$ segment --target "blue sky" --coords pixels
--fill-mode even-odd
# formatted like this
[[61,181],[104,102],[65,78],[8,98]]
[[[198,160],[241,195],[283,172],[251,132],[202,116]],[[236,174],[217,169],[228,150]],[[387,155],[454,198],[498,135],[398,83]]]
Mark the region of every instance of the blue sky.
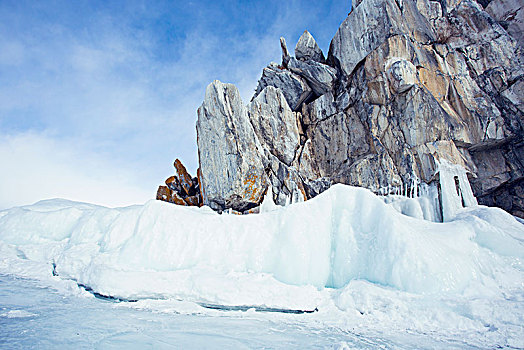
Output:
[[304,29],[310,31],[326,54],[331,39],[351,8],[350,1],[311,2],[306,0],[271,1],[43,1],[1,0],[0,5],[0,158],[2,165],[0,176],[0,209],[45,199],[59,197],[113,206],[141,203],[154,196],[158,185],[173,172],[172,163],[178,156],[194,175],[197,165],[195,124],[197,107],[202,103],[206,86],[214,79],[236,84],[246,102],[250,99],[263,68],[272,61],[280,62],[279,36],[284,36],[291,51]]

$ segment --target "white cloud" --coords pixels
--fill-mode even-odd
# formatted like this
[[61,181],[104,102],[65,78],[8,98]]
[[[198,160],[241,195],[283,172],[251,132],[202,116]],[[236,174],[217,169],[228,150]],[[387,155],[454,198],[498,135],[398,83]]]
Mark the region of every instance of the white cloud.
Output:
[[12,136],[0,135],[0,157],[3,169],[0,173],[0,209],[34,202],[38,200],[52,198],[64,198],[72,200],[88,202],[108,206],[121,206],[142,203],[149,199],[154,198],[156,187],[147,188],[147,184],[141,184],[136,172],[130,167],[123,167],[120,162],[105,158],[95,154],[87,153],[76,145],[73,140],[58,141],[48,136],[31,133],[25,133]]

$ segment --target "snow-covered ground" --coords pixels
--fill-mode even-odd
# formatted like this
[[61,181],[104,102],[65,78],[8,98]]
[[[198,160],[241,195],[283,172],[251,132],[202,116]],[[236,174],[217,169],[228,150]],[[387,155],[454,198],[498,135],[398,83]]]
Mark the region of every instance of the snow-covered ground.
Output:
[[[61,296],[104,309],[110,317],[121,312],[153,319],[176,315],[173,322],[161,323],[168,330],[178,322],[187,326],[187,336],[196,316],[212,327],[224,324],[236,329],[240,339],[248,338],[249,329],[272,325],[283,330],[283,338],[307,338],[303,335],[317,332],[330,341],[310,344],[319,346],[432,348],[437,347],[524,348],[524,225],[500,209],[475,206],[455,209],[447,215],[448,223],[437,223],[407,216],[398,212],[398,198],[389,204],[365,189],[338,185],[309,201],[271,210],[271,205],[263,214],[245,216],[219,215],[207,208],[187,208],[153,200],[141,206],[113,209],[61,200],[51,200],[0,212],[0,272],[3,276],[0,293],[18,294],[9,290],[27,282],[14,281],[12,276],[22,277],[53,289]],[[11,324],[13,319],[29,319],[40,311],[6,305],[0,310],[1,324]],[[92,292],[134,302],[109,303],[93,298]],[[276,334],[268,333],[257,340],[279,347],[271,338]],[[267,312],[275,309],[316,312],[301,314]],[[135,334],[127,340],[136,344],[145,340]],[[249,311],[219,311],[210,308],[217,307]],[[0,333],[0,339],[14,339]],[[247,347],[261,344],[244,342]]]

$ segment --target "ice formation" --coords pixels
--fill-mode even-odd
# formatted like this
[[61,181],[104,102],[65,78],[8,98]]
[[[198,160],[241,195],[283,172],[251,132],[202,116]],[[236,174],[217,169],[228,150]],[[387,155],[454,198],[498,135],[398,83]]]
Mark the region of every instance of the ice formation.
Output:
[[260,206],[260,213],[266,213],[275,210],[276,210],[280,207],[278,205],[274,203],[273,197],[272,186],[268,186],[268,189]]
[[[183,207],[152,200],[144,205],[113,209],[61,200],[49,200],[0,212],[0,272],[26,277],[56,279],[86,286],[98,293],[123,299],[146,300],[176,300],[223,305],[255,305],[273,308],[312,310],[335,310],[352,318],[369,313],[390,297],[389,303],[415,298],[443,298],[449,300],[488,300],[491,306],[494,299],[507,306],[506,298],[521,298],[523,294],[524,225],[503,210],[478,206],[456,209],[451,222],[437,223],[420,218],[433,215],[428,211],[407,217],[366,189],[337,185],[311,200],[277,208],[267,202],[260,214],[240,216],[215,213],[209,208]],[[517,318],[523,319],[523,307],[522,302],[509,305]],[[382,310],[391,318],[391,312],[401,312],[405,317],[412,311]],[[419,209],[428,207],[418,196]],[[462,315],[457,322],[465,322]]]
[[[462,208],[478,206],[477,201],[473,194],[467,175],[467,171],[461,166],[442,159],[438,166],[438,185],[435,181],[430,184],[421,183],[414,176],[411,186],[400,189],[395,189],[394,194],[389,194],[382,197],[385,203],[389,204],[399,212],[405,215],[416,218],[437,222],[443,222],[452,221]],[[385,193],[391,193],[388,189]]]
[[442,160],[439,166],[441,193],[441,201],[443,220],[446,221],[453,219],[460,209],[464,207],[469,207],[476,206],[477,202],[474,196],[467,177],[467,173],[465,169],[459,165],[452,164],[444,160]]
[[[291,285],[311,285],[317,288],[345,286],[350,280],[363,279],[407,291],[426,293],[445,291],[462,291],[473,284],[482,282],[486,266],[493,265],[493,257],[479,249],[478,239],[484,235],[499,236],[500,242],[511,241],[519,258],[524,257],[523,238],[524,227],[509,214],[495,208],[462,209],[469,215],[448,223],[439,224],[404,216],[366,189],[338,185],[313,200],[266,212],[265,206],[262,214],[245,216],[219,215],[209,209],[185,208],[151,200],[143,206],[114,209],[61,201],[45,201],[29,206],[3,211],[0,218],[1,241],[22,250],[26,257],[48,264],[54,261],[58,275],[75,280],[110,295],[135,298],[157,293],[180,293],[184,288],[183,284],[171,285],[167,283],[159,290],[151,289],[150,281],[157,274],[161,282],[175,278],[178,282],[186,280],[197,271],[213,276],[228,276],[232,273],[256,273],[272,275],[276,281]],[[497,249],[497,240],[491,239],[487,249]],[[495,217],[501,217],[504,227],[492,223]],[[124,285],[131,278],[134,287]]]
[[442,216],[439,195],[437,186],[422,184],[420,190],[421,191],[413,191],[418,194],[410,197],[401,195],[392,194],[382,197],[385,203],[390,205],[400,213],[414,218],[436,222],[442,222]]

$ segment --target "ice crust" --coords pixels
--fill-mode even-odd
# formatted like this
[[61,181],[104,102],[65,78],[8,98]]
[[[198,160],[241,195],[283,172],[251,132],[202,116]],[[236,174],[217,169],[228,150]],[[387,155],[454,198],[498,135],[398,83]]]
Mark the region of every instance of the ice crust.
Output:
[[[60,276],[73,279],[106,293],[123,297],[143,297],[151,294],[194,293],[195,281],[203,276],[219,280],[238,279],[238,275],[257,273],[273,277],[275,282],[289,285],[342,288],[354,279],[361,279],[406,291],[419,293],[460,292],[486,279],[493,280],[492,268],[497,264],[495,253],[522,259],[524,255],[524,226],[502,210],[483,207],[464,209],[457,219],[448,223],[435,223],[402,215],[366,189],[337,185],[330,190],[310,201],[249,216],[219,215],[207,208],[200,209],[175,206],[159,201],[149,201],[145,205],[114,209],[64,201],[45,201],[29,206],[5,210],[0,218],[1,241],[24,251],[26,258],[49,264],[53,261]],[[39,247],[54,243],[61,248],[42,251]],[[160,290],[152,289],[152,280],[158,280]]]
[[[476,332],[499,319],[505,330],[490,336],[512,333],[512,344],[520,344],[518,333],[522,331],[524,290],[524,225],[503,210],[475,205],[468,208],[457,208],[450,222],[438,223],[422,219],[431,214],[429,209],[412,217],[400,213],[397,208],[365,189],[336,185],[314,199],[277,208],[268,202],[260,214],[242,216],[216,213],[209,208],[183,207],[153,200],[142,205],[114,209],[62,200],[49,200],[0,212],[0,273],[65,282],[71,292],[77,284],[88,286],[98,293],[126,299],[138,299],[140,305],[156,305],[153,300],[168,300],[229,305],[249,305],[308,310],[319,308],[321,317],[333,321],[334,309],[354,320],[369,314],[385,322],[423,322],[426,330],[436,323],[445,328],[449,313],[456,316],[454,327],[461,325]],[[433,306],[447,303],[448,311],[435,313]],[[483,300],[479,309],[470,309]],[[410,198],[420,204],[423,199]]]

